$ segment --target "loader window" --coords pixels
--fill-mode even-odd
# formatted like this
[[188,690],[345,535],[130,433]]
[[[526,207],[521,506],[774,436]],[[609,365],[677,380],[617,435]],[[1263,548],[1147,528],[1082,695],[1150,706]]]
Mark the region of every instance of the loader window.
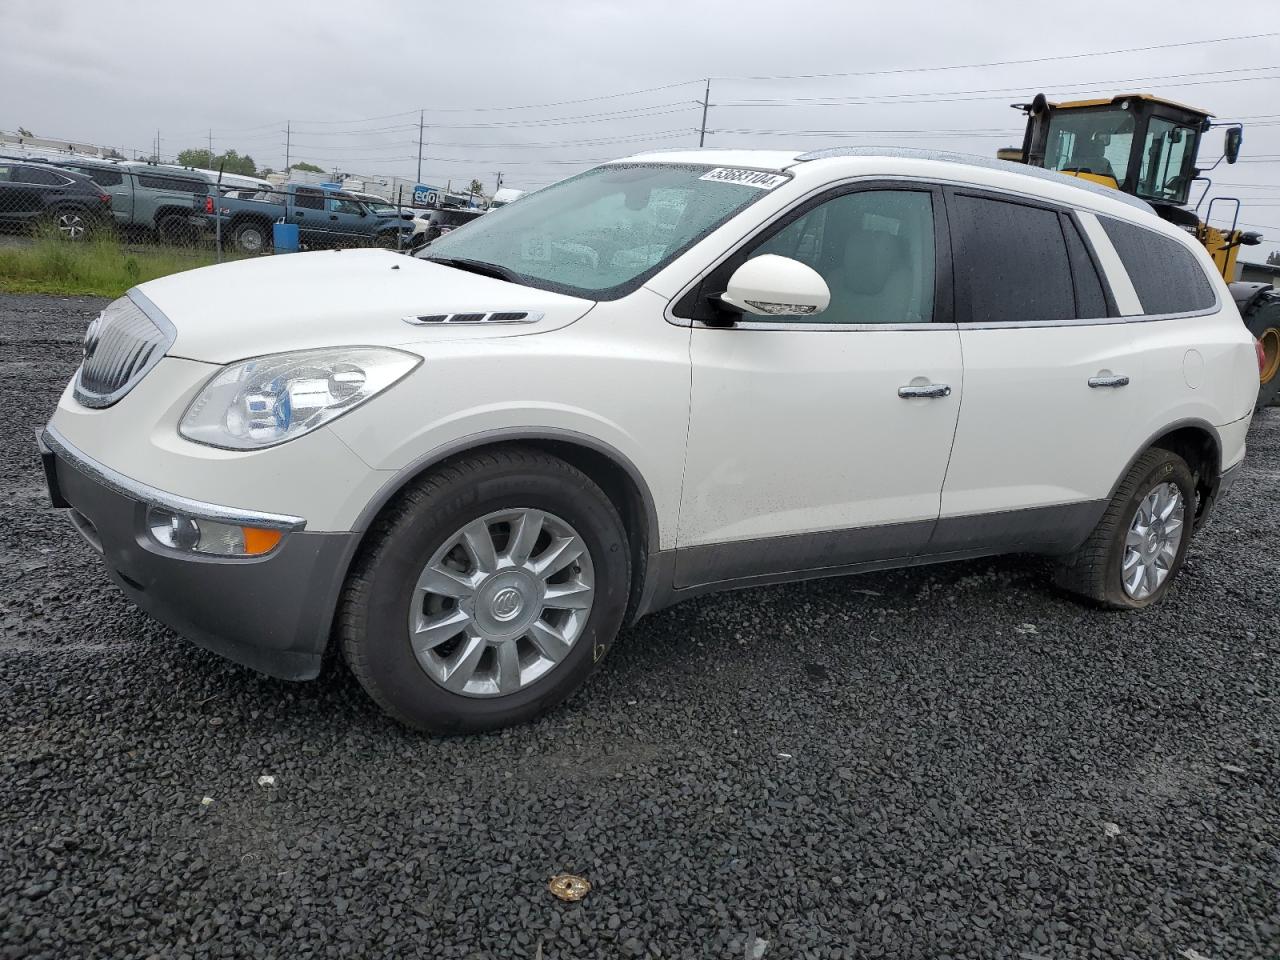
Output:
[[1198,258],[1180,242],[1156,232],[1108,217],[1097,216],[1116,250],[1139,298],[1144,314],[1151,315],[1186,313],[1211,308],[1216,302],[1215,292]]

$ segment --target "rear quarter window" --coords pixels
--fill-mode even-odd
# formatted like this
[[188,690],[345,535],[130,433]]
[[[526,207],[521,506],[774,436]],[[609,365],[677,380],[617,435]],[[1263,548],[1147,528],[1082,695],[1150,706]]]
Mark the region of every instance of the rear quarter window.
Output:
[[1103,216],[1097,216],[1121,259],[1139,299],[1144,314],[1153,315],[1194,312],[1211,308],[1216,304],[1215,291],[1198,258],[1180,242],[1159,233],[1122,221]]
[[122,184],[123,180],[122,174],[117,170],[105,168],[83,167],[70,167],[75,171],[89,178],[102,187],[118,186]]
[[208,192],[208,184],[202,181],[177,177],[173,177],[151,174],[139,174],[137,178],[139,185],[145,188],[196,194],[204,194]]

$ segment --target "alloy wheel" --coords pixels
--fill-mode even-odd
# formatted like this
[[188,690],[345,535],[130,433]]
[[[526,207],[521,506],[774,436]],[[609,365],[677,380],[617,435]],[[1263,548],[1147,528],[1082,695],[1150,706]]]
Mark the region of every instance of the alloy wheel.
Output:
[[493,512],[466,524],[443,542],[422,570],[413,589],[408,618],[409,641],[419,664],[432,679],[453,693],[474,697],[500,697],[516,693],[543,677],[559,664],[582,635],[594,603],[594,566],[585,541],[570,524],[554,514],[526,507]]
[[1185,502],[1181,489],[1173,482],[1164,482],[1153,488],[1138,504],[1126,534],[1121,570],[1122,583],[1126,594],[1133,600],[1146,600],[1164,583],[1178,554],[1185,528]]

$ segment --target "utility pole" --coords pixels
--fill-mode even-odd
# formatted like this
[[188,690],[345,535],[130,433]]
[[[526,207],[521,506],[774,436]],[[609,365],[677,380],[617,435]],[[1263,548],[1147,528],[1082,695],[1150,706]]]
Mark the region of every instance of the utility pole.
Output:
[[208,136],[208,155],[210,168],[214,162],[213,145],[213,138],[212,131],[210,128]]
[[154,154],[156,163],[160,163],[160,131],[157,129],[155,141],[155,149]]
[[699,147],[704,146],[705,142],[707,115],[709,103],[710,85],[710,79],[707,77],[703,103],[702,104],[702,116],[699,143]]
[[422,163],[423,143],[424,129],[423,117],[424,111],[420,111],[419,133],[418,152],[417,177],[417,183],[422,183],[422,175],[421,173]]
[[287,180],[290,167],[291,128],[291,122],[287,121],[286,130],[285,159],[285,168],[284,170]]
[[492,207],[492,203],[502,186],[503,173],[499,170],[496,174],[496,183],[493,197],[490,202],[490,207]]

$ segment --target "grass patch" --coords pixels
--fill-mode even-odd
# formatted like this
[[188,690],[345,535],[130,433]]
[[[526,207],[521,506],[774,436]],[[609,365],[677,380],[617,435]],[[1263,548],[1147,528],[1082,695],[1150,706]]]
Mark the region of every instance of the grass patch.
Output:
[[165,248],[143,249],[127,249],[114,236],[102,235],[80,242],[68,242],[53,234],[41,234],[30,244],[0,247],[0,291],[12,293],[39,293],[65,295],[86,295],[116,298],[137,284],[163,276],[216,263],[214,250]]

